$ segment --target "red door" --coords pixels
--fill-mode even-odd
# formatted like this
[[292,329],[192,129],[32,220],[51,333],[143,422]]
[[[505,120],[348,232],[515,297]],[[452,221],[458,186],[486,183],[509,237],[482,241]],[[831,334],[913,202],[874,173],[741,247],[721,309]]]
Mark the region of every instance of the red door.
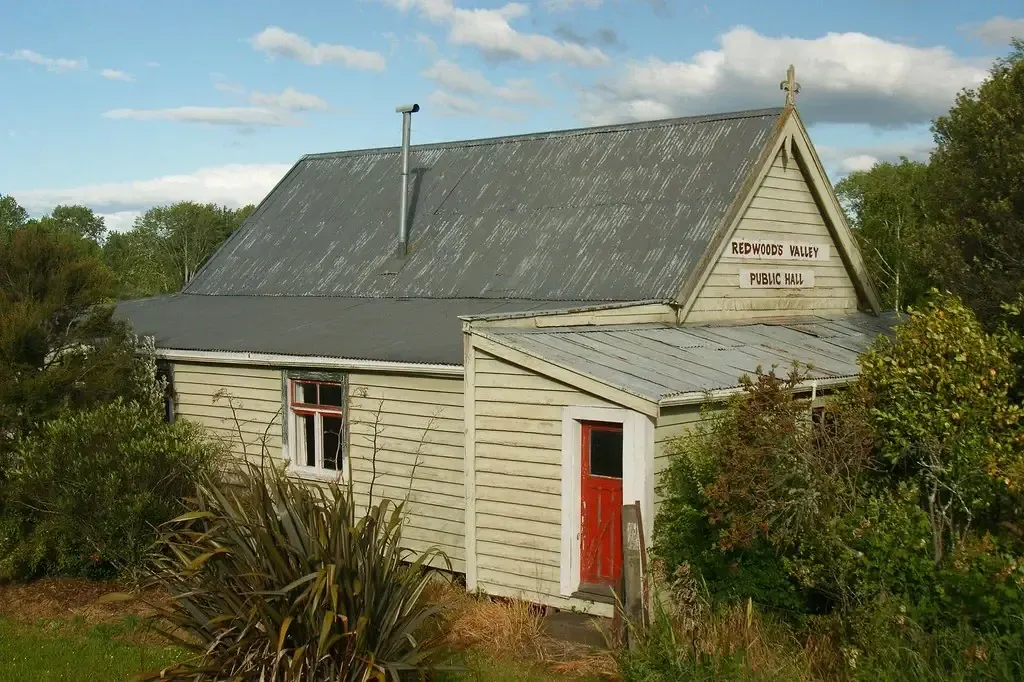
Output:
[[623,434],[621,425],[605,423],[582,423],[581,539],[581,588],[608,586],[617,586],[622,567],[621,530],[622,486],[622,454]]

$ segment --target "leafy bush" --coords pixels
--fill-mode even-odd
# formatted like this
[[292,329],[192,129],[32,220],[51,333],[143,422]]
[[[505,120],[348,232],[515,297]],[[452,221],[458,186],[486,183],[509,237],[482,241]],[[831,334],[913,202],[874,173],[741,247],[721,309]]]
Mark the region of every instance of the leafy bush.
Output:
[[437,609],[420,599],[431,577],[423,566],[445,555],[434,549],[418,555],[400,548],[404,506],[382,501],[358,518],[351,486],[335,482],[324,488],[292,479],[283,470],[247,461],[241,465],[236,487],[207,479],[199,488],[197,508],[166,525],[159,546],[152,582],[171,591],[171,607],[157,605],[159,615],[169,624],[168,636],[196,654],[193,660],[153,674],[152,679],[248,679],[321,681],[397,679],[402,671],[415,671],[431,665],[436,643],[416,638],[422,627]]
[[67,410],[19,442],[9,462],[0,519],[0,576],[24,578],[44,574],[80,575],[98,577],[139,569],[157,536],[156,527],[184,511],[184,497],[194,493],[196,479],[213,471],[219,451],[206,441],[199,427],[184,421],[167,425],[155,405],[117,400],[90,410]]
[[1018,637],[984,635],[973,629],[965,626],[930,629],[923,628],[906,616],[900,604],[882,602],[850,619],[857,634],[856,641],[843,647],[847,680],[859,682],[1016,682],[1024,677],[1024,650]]
[[1024,533],[1019,519],[1024,507],[1024,424],[1019,403],[1021,340],[1006,329],[988,333],[956,298],[938,294],[922,311],[914,311],[892,338],[880,338],[862,358],[863,376],[852,388],[825,400],[824,412],[811,418],[809,402],[793,397],[802,373],[780,378],[772,371],[745,382],[745,392],[705,419],[695,435],[676,442],[661,490],[663,502],[654,527],[655,552],[672,570],[692,570],[704,581],[715,604],[748,599],[805,634],[822,629],[844,652],[843,670],[859,679],[896,679],[902,665],[917,679],[1019,679],[1024,647]]
[[1018,335],[1007,332],[986,333],[972,312],[957,299],[948,295],[935,295],[922,311],[912,311],[909,321],[898,328],[894,339],[881,339],[861,359],[863,388],[870,396],[871,418],[878,435],[879,456],[893,478],[911,481],[920,488],[922,503],[933,529],[933,552],[937,563],[962,540],[969,531],[1015,521],[1024,510],[1024,412],[1012,397],[1021,374],[1013,359],[1022,345]]
[[850,613],[866,606],[881,598],[896,596],[916,604],[935,604],[935,566],[931,554],[931,534],[926,514],[916,503],[918,496],[911,488],[895,492],[880,492],[867,496],[852,510],[827,520],[826,526],[807,536],[793,552],[779,557],[788,573],[803,589],[812,594],[816,612]]
[[807,612],[809,599],[779,556],[792,553],[806,538],[819,536],[840,515],[854,509],[867,470],[873,441],[864,410],[854,401],[833,401],[820,420],[833,426],[827,428],[812,421],[810,400],[795,398],[792,390],[804,377],[797,369],[782,379],[773,370],[754,379],[743,378],[744,393],[731,400],[724,409],[706,414],[695,434],[672,444],[670,463],[662,478],[662,503],[654,528],[655,552],[673,568],[687,562],[703,576],[716,598],[747,599],[788,612]]

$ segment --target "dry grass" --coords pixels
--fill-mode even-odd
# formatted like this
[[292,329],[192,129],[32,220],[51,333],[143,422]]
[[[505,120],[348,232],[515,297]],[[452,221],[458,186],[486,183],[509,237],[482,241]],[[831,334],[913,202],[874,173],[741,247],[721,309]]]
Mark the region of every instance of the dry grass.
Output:
[[[83,579],[61,578],[46,578],[24,583],[0,584],[0,616],[15,622],[33,623],[42,620],[62,621],[75,619],[89,625],[115,622],[131,616],[142,618],[153,614],[152,610],[140,601],[96,603],[100,597],[112,592],[127,591],[125,586],[110,582],[95,582]],[[151,602],[161,597],[155,591],[147,594]]]
[[766,624],[748,600],[747,605],[734,605],[719,615],[709,618],[700,639],[705,652],[731,656],[742,651],[749,671],[776,680],[781,676],[794,680],[813,680],[801,645],[787,630]]
[[493,598],[468,594],[457,584],[439,582],[431,586],[427,599],[444,607],[439,625],[444,641],[454,651],[476,651],[498,660],[515,661],[517,665],[538,666],[558,673],[567,678],[612,678],[616,676],[616,667],[611,652],[558,639],[549,633],[542,607],[520,600]]
[[655,575],[655,593],[660,595],[659,604],[654,607],[652,630],[644,639],[656,657],[660,650],[683,648],[693,655],[693,665],[713,666],[720,665],[734,665],[740,659],[744,669],[758,679],[801,681],[819,679],[813,672],[828,665],[825,660],[830,642],[827,638],[804,642],[795,637],[790,629],[763,617],[749,600],[744,603],[735,603],[725,608],[713,608],[704,589],[691,574],[688,565],[684,564],[667,580],[660,565]]

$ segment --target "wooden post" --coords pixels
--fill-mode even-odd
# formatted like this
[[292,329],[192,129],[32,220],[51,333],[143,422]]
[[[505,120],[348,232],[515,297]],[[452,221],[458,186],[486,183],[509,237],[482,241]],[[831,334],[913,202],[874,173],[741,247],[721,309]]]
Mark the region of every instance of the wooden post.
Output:
[[638,500],[633,504],[624,505],[622,509],[622,548],[623,554],[622,579],[623,589],[622,601],[625,618],[629,621],[626,628],[627,643],[630,648],[635,648],[637,644],[633,635],[635,628],[643,629],[647,626],[644,581],[644,558],[646,551],[644,544],[640,504]]

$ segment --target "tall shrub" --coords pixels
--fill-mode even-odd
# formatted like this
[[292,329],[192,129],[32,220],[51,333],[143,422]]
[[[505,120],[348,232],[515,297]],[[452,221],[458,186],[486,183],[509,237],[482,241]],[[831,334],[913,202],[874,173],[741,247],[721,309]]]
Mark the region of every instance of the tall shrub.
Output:
[[400,548],[404,508],[381,500],[363,516],[357,515],[352,488],[338,482],[322,487],[295,480],[276,467],[245,461],[231,486],[206,479],[199,488],[197,508],[166,525],[158,547],[153,582],[171,591],[171,605],[158,607],[160,616],[170,627],[166,634],[196,654],[193,659],[170,669],[154,672],[151,679],[251,679],[313,682],[397,679],[404,672],[421,670],[431,664],[437,643],[420,639],[423,624],[437,610],[420,599],[431,576],[423,568],[434,559],[447,560],[437,549],[418,554]]
[[1009,331],[986,332],[973,313],[957,297],[935,293],[923,308],[912,312],[908,321],[897,328],[894,338],[881,338],[861,359],[861,386],[870,397],[870,415],[878,436],[879,454],[892,481],[906,481],[919,488],[922,506],[932,524],[934,560],[938,563],[973,530],[997,530],[1003,522],[1016,522],[1024,508],[1024,414],[1013,396],[1021,376],[1014,360],[1021,347],[1020,337]]
[[28,577],[46,574],[101,576],[140,569],[157,537],[156,527],[184,511],[186,496],[193,495],[197,479],[213,472],[220,449],[207,440],[199,427],[186,421],[167,424],[153,402],[127,402],[119,399],[89,410],[67,410],[20,441],[10,459],[0,526],[0,577]]
[[744,392],[705,415],[695,434],[672,443],[670,464],[662,479],[662,504],[654,526],[655,552],[666,561],[670,572],[684,563],[692,564],[717,598],[753,598],[756,602],[789,611],[805,611],[807,600],[780,557],[795,550],[808,537],[825,531],[833,519],[854,508],[871,457],[872,437],[863,409],[855,400],[831,401],[816,421],[812,417],[810,400],[793,395],[805,375],[797,370],[782,378],[773,370],[743,380]]

